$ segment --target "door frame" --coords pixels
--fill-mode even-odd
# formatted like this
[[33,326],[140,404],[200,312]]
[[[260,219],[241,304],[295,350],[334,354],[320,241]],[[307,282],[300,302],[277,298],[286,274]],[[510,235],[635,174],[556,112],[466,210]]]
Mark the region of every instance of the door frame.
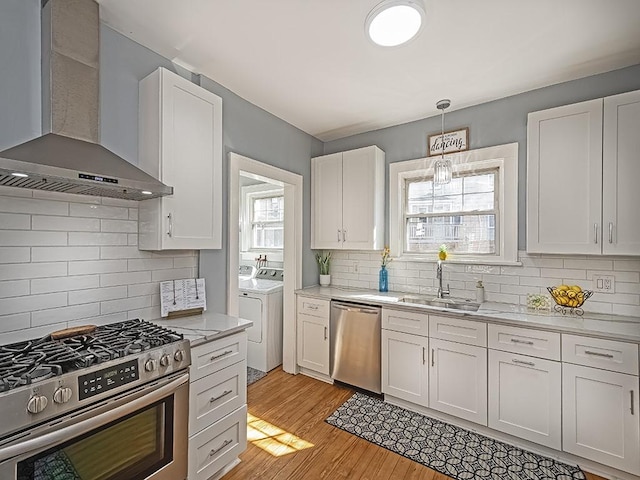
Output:
[[228,243],[228,283],[227,314],[234,316],[238,316],[238,299],[239,291],[238,274],[240,249],[239,245],[240,187],[240,171],[249,173],[256,178],[280,182],[284,188],[284,250],[283,254],[284,266],[283,299],[283,370],[288,373],[297,374],[296,351],[296,323],[295,290],[302,288],[302,248],[303,228],[302,223],[303,179],[301,175],[231,152],[229,156],[229,214]]

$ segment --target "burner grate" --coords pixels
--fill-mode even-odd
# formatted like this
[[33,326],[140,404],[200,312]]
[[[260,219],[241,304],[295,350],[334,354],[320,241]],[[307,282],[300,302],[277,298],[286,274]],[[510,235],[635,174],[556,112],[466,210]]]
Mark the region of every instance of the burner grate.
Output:
[[50,336],[0,347],[0,393],[69,372],[130,355],[139,354],[150,349],[182,340],[183,336],[165,328],[140,319],[135,319],[108,325],[100,326],[93,333],[53,341]]

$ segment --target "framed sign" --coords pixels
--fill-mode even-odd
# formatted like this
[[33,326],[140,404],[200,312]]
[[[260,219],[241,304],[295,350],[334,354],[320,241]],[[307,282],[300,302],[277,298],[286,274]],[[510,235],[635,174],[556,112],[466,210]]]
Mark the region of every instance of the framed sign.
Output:
[[448,132],[433,134],[428,136],[428,156],[440,155],[442,153],[443,145],[444,143],[444,154],[468,150],[469,148],[468,140],[469,134],[469,128],[467,127],[462,129]]

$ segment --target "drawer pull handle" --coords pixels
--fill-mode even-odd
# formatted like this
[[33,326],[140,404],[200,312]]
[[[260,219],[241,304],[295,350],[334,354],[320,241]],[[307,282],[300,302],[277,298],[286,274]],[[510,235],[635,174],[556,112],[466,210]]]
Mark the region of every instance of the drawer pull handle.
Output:
[[232,393],[232,390],[226,390],[220,395],[216,397],[211,397],[209,401],[211,403],[212,403],[222,398],[231,393]]
[[341,230],[338,229],[337,232],[337,241],[340,242],[341,240]]
[[524,361],[516,359],[512,359],[512,361],[513,363],[518,364],[529,366],[535,366],[535,363],[531,362]]
[[328,336],[327,327],[324,327],[324,340],[327,340]]
[[613,242],[613,223],[611,222],[609,222],[609,243],[612,244]]
[[427,348],[423,347],[423,353],[422,351],[423,355],[422,355],[423,357],[423,365],[426,364],[426,349]]
[[515,338],[511,338],[510,341],[517,344],[532,345],[530,346],[534,345],[534,343],[533,341],[529,341],[517,339]]
[[173,222],[172,215],[170,212],[167,216],[168,220],[168,228],[167,235],[170,237],[172,237],[173,231]]
[[219,452],[227,446],[232,443],[233,443],[233,440],[229,439],[226,439],[220,447],[216,449],[212,449],[209,454],[209,456],[212,456]]
[[226,356],[233,353],[232,349],[228,351],[226,351],[221,354],[212,356],[210,360],[213,361]]
[[606,353],[603,353],[585,350],[585,354],[600,357],[613,359],[614,357],[614,355]]
[[318,306],[316,305],[309,304],[305,304],[305,307],[310,310],[318,310]]
[[596,223],[594,223],[594,243],[597,244],[598,244],[598,224]]
[[630,390],[631,405],[630,408],[631,415],[633,415],[635,414],[634,409],[634,390]]
[[435,365],[435,351],[432,347],[431,352],[431,366],[434,367]]

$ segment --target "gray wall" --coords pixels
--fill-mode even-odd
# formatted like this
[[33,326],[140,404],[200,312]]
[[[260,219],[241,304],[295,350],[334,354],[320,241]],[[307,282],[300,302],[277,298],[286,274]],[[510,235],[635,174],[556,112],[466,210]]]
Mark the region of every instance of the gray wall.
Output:
[[[464,127],[470,127],[470,148],[474,149],[514,142],[519,142],[518,191],[518,241],[519,249],[526,249],[526,136],[527,114],[531,112],[634,90],[640,89],[640,64],[627,68],[556,85],[505,98],[445,114],[445,130],[453,130]],[[440,115],[409,123],[369,132],[325,143],[323,153],[328,154],[374,144],[385,150],[387,163],[425,157],[427,148],[427,135],[439,132],[441,128]],[[455,98],[452,98],[452,108],[455,108]],[[387,197],[389,182],[387,168]]]

